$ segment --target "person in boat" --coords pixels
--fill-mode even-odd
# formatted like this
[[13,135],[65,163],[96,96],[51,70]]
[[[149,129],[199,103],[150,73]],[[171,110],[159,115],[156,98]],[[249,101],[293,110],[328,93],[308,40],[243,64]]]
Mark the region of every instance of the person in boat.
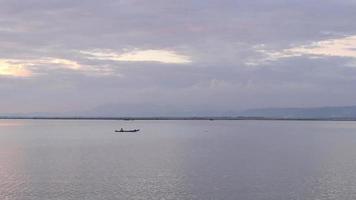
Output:
[[123,132],[124,131],[122,127],[120,130],[120,132]]

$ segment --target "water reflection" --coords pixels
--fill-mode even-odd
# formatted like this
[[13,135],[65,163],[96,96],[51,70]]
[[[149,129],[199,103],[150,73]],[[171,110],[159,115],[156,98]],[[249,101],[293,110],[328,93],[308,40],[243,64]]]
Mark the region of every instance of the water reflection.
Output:
[[25,192],[27,188],[25,185],[26,181],[26,177],[23,173],[23,151],[18,144],[1,141],[0,144],[1,145],[0,150],[0,199],[21,199],[23,192]]
[[112,131],[118,126],[114,122],[100,124],[85,122],[34,121],[19,128],[6,129],[7,134],[0,137],[7,140],[16,142],[24,150],[18,151],[12,143],[6,152],[5,146],[0,146],[0,151],[7,155],[0,163],[6,163],[7,169],[15,169],[14,165],[8,164],[16,161],[11,158],[16,156],[18,168],[15,172],[3,170],[3,174],[8,176],[15,175],[10,179],[0,179],[1,184],[10,187],[15,180],[18,189],[1,189],[1,197],[12,199],[144,199],[176,199],[180,196],[185,195],[181,178],[182,161],[176,155],[181,154],[181,145],[177,144],[174,139],[156,131],[158,127],[146,126],[144,135],[115,135]]
[[[327,122],[217,121],[132,121],[128,122],[106,121],[25,121],[15,122],[16,126],[0,126],[0,199],[20,200],[55,199],[226,199],[274,199],[278,200],[293,199],[355,199],[356,183],[356,146],[355,123]],[[143,132],[136,134],[116,134],[112,132],[119,127],[129,127],[140,128]]]
[[24,126],[27,122],[23,120],[8,120],[0,119],[0,127],[7,127],[20,126]]

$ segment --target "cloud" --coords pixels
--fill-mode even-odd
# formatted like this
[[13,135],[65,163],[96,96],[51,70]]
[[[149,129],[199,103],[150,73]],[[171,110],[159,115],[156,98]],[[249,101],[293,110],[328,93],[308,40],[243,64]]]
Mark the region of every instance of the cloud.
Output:
[[293,57],[304,56],[311,58],[330,57],[340,57],[345,58],[356,59],[356,34],[351,36],[341,37],[342,38],[324,40],[313,42],[310,44],[305,45],[297,46],[279,51],[264,50],[265,46],[261,45],[256,47],[258,53],[262,53],[265,57],[261,60],[254,62],[250,61],[250,65],[257,65],[264,62],[273,61],[289,58]]
[[180,54],[174,51],[168,50],[155,50],[151,49],[147,50],[135,50],[120,54],[115,52],[111,50],[101,50],[97,49],[92,51],[80,51],[85,55],[87,55],[89,59],[106,60],[116,61],[137,62],[156,62],[170,64],[183,64],[192,63],[191,58],[185,55]]
[[0,59],[0,75],[5,76],[22,77],[26,77],[33,76],[34,74],[31,69],[31,67],[35,66],[39,66],[47,68],[51,67],[66,68],[64,69],[78,70],[83,69],[81,65],[75,61],[60,58],[44,57],[46,58],[30,59]]
[[[237,109],[249,107],[280,106],[307,106],[325,104],[350,104],[354,102],[356,94],[351,92],[356,82],[356,66],[351,41],[356,33],[356,5],[349,0],[311,0],[253,0],[247,1],[225,0],[151,0],[122,0],[118,1],[106,0],[101,1],[93,0],[80,1],[64,0],[0,0],[0,80],[1,112],[25,112],[75,110],[84,110],[106,104],[124,104],[132,103],[146,105],[159,104],[177,107],[176,111],[191,106],[193,111],[195,107],[218,109]],[[269,66],[267,67],[247,67],[247,65]],[[203,105],[201,99],[210,99]]]
[[312,43],[312,44],[304,46],[294,48],[284,51],[298,54],[307,55],[326,56],[347,57],[352,58],[356,58],[356,35],[352,36],[350,36],[336,39],[326,40]]
[[65,68],[73,69],[74,70],[78,70],[82,68],[82,67],[78,62],[66,59],[55,58],[51,58],[46,60],[45,64],[55,64],[63,66]]
[[101,50],[97,49],[92,51],[79,51],[79,54],[75,54],[71,59],[56,57],[40,57],[32,56],[32,58],[0,58],[0,76],[26,77],[33,76],[37,74],[45,74],[49,72],[51,68],[65,69],[84,73],[94,75],[122,75],[118,72],[114,73],[112,69],[112,64],[107,64],[106,61],[129,62],[133,63],[138,62],[156,62],[164,64],[187,64],[192,62],[189,57],[178,53],[174,51],[164,50],[135,50],[120,54],[110,50]]
[[31,75],[31,72],[28,70],[22,65],[12,60],[0,59],[0,76],[6,76],[23,77],[27,77]]

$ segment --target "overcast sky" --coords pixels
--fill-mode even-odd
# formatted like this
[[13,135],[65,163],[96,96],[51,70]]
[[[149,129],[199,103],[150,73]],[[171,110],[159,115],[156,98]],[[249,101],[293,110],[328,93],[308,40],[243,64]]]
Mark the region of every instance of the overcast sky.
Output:
[[356,105],[356,0],[133,0],[0,0],[0,113],[65,112],[91,111],[98,112],[122,111],[124,115],[132,113],[138,115],[148,113],[172,115],[184,111],[200,114],[207,112],[243,110],[249,108],[272,107],[303,107],[333,105]]

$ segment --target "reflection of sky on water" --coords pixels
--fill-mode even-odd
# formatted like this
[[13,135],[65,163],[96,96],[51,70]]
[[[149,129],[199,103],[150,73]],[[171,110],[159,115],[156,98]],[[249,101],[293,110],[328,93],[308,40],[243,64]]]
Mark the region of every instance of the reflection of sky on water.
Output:
[[0,127],[7,127],[18,126],[22,126],[26,124],[27,122],[23,120],[0,120]]
[[[49,199],[245,199],[274,199],[278,200],[293,199],[355,199],[356,179],[356,124],[339,122],[217,121],[134,121],[130,122],[112,121],[26,121],[23,126],[0,126],[0,199],[22,200]],[[140,128],[142,132],[135,134],[114,134],[113,130],[121,127],[126,128]]]
[[352,199],[356,199],[356,127],[356,123],[352,122],[341,122],[337,123],[329,123],[322,126],[323,130],[322,137],[318,137],[321,148],[320,148],[323,153],[319,163],[318,176],[309,184],[313,186],[309,195],[310,199],[333,199],[337,200]]
[[23,164],[24,166],[23,159],[23,150],[18,144],[10,143],[6,141],[1,140],[0,143],[0,199],[8,200],[17,199],[21,199],[23,192],[28,188],[25,186],[26,178],[24,173]]
[[[181,146],[175,142],[174,138],[167,137],[161,133],[156,133],[157,127],[142,124],[148,135],[115,135],[112,131],[121,123],[111,122],[102,122],[97,125],[91,122],[70,122],[46,121],[40,127],[41,122],[33,121],[28,125],[20,128],[14,127],[11,138],[6,135],[0,136],[10,141],[17,141],[23,148],[21,152],[25,156],[18,157],[21,161],[19,174],[25,174],[27,179],[18,176],[21,187],[16,192],[0,191],[7,194],[10,199],[17,199],[24,196],[28,199],[118,199],[143,199],[169,196],[171,200],[176,199],[180,196],[185,195],[181,179],[182,162],[178,156]],[[15,152],[10,149],[6,154],[5,161],[11,158]],[[11,181],[0,180],[3,185],[11,185]],[[4,148],[0,145],[0,151]],[[151,134],[157,135],[153,138]],[[27,188],[24,192],[22,188]]]

